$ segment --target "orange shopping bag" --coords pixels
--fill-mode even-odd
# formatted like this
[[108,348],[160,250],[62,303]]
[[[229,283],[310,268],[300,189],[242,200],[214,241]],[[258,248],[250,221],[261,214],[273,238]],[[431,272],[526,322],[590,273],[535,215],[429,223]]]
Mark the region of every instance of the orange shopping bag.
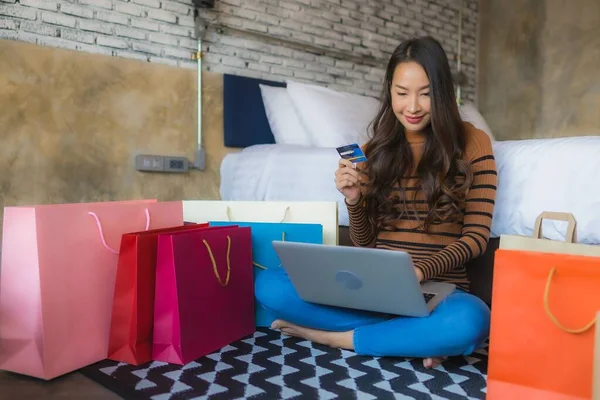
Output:
[[[600,307],[600,246],[552,241],[538,238],[541,234],[541,219],[546,216],[557,217],[561,215],[544,213],[538,219],[533,238],[513,236],[501,238],[501,244],[495,255],[488,375],[487,400],[518,399],[571,400],[592,399],[592,376],[596,314]],[[567,240],[574,238],[574,218],[568,216],[569,226]]]
[[[600,400],[600,330],[596,326],[595,333],[594,361],[593,376],[593,400]],[[600,310],[596,315],[597,321],[600,316]]]

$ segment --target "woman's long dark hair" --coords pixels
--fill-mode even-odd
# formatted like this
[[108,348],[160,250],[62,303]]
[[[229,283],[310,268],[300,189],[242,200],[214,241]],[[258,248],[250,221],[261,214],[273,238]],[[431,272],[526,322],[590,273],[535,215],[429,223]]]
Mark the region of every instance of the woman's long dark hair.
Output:
[[[429,36],[406,41],[400,44],[394,51],[387,66],[380,110],[372,123],[372,137],[365,146],[365,153],[368,159],[365,164],[365,169],[369,182],[365,188],[364,198],[368,219],[379,229],[389,229],[392,221],[407,213],[411,213],[423,222],[422,228],[427,232],[432,224],[455,220],[463,211],[463,203],[472,180],[470,165],[462,159],[465,149],[466,135],[456,102],[452,77],[447,57],[440,43]],[[410,145],[406,137],[404,128],[392,110],[391,91],[392,80],[396,67],[401,63],[410,61],[416,62],[424,68],[430,82],[431,114],[431,122],[424,131],[425,143],[424,152],[417,168],[417,174],[427,202],[428,208],[426,215],[418,214],[413,207],[408,207],[407,193],[417,193],[405,191],[401,197],[391,197],[392,188],[401,184],[401,178],[413,174],[414,163]],[[400,209],[395,208],[401,202]]]

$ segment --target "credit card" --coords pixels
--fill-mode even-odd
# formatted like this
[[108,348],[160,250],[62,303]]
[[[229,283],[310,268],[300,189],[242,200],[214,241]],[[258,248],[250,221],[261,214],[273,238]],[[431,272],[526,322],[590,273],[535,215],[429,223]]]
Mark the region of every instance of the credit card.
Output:
[[344,159],[350,160],[351,162],[355,163],[367,161],[367,159],[365,155],[360,147],[356,142],[351,144],[336,148],[340,156]]

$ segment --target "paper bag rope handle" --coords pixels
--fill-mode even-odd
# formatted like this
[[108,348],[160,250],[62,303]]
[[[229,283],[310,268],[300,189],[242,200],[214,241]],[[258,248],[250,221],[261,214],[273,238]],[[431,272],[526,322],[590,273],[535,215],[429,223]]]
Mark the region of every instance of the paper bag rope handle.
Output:
[[[253,261],[253,265],[262,269],[267,270],[267,267],[264,266],[258,263]],[[282,241],[285,241],[285,232],[283,232],[282,235]],[[280,265],[281,267],[281,264]]]
[[596,317],[590,322],[582,328],[578,329],[573,329],[567,328],[561,324],[558,320],[552,313],[549,306],[549,299],[550,287],[552,279],[557,269],[553,267],[550,271],[545,288],[543,301],[545,310],[548,316],[553,323],[559,328],[564,331],[568,333],[572,333],[576,334],[583,333],[593,327],[596,322]]
[[[95,219],[102,243],[105,248],[114,254],[118,255],[120,251],[117,251],[110,247],[107,243],[105,239],[101,223],[96,213],[92,212],[88,212],[88,214],[92,216]],[[145,211],[146,219],[146,224],[145,231],[149,230],[150,224],[150,216],[149,211],[146,207]]]
[[[283,223],[287,217],[289,212],[290,206],[289,206],[285,209],[283,218],[279,221],[279,223]],[[228,220],[230,221],[228,222],[233,222],[233,220],[231,216],[231,210],[229,206],[228,206],[226,210]]]
[[572,213],[552,212],[542,212],[536,219],[533,231],[533,237],[538,239],[542,239],[542,225],[543,219],[547,219],[564,221],[568,222],[567,230],[565,236],[566,242],[570,243],[574,243],[576,239],[575,235],[576,221]]
[[226,277],[225,282],[223,282],[217,268],[217,265],[214,256],[210,247],[207,241],[203,238],[203,242],[207,249],[213,265],[213,270],[219,284],[223,287],[227,286],[230,280],[231,269],[230,264],[230,254],[231,240],[230,236],[227,236],[228,243],[226,260],[227,264],[227,273]]

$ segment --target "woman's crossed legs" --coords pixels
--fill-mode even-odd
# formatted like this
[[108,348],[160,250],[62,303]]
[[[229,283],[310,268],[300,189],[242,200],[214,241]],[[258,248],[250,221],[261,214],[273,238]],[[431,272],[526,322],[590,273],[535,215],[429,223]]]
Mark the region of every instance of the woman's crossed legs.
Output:
[[359,355],[413,357],[423,358],[425,368],[434,367],[446,356],[468,355],[478,348],[489,335],[490,311],[487,305],[477,297],[461,291],[455,292],[437,306],[429,316],[424,318],[402,317],[391,318],[381,314],[320,305],[306,302],[299,297],[283,268],[272,268],[261,273],[256,279],[255,290],[257,300],[277,317],[271,328],[280,329],[282,333],[303,338],[313,342],[354,351]]

